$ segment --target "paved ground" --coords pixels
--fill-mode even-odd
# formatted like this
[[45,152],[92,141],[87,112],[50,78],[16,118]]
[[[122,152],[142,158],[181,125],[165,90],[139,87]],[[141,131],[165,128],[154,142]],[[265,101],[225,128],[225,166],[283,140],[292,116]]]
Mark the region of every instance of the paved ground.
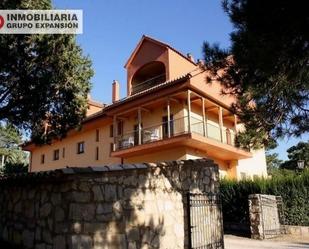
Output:
[[257,249],[261,248],[266,249],[298,249],[296,248],[303,249],[309,249],[309,237],[296,237],[288,236],[267,240],[263,240],[263,241],[248,239],[250,238],[239,237],[231,235],[225,235],[225,249]]

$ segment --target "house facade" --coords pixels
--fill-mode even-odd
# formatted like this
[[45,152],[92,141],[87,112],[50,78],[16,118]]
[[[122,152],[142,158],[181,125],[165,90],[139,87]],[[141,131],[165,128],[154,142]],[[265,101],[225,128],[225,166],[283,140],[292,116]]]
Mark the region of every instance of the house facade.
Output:
[[98,166],[106,164],[130,163],[166,161],[171,160],[193,159],[206,157],[214,160],[219,166],[221,176],[239,179],[257,176],[267,176],[265,154],[264,150],[248,151],[236,147],[234,141],[236,134],[243,127],[231,110],[231,105],[236,99],[232,96],[222,95],[222,86],[217,82],[206,84],[207,71],[189,55],[185,56],[167,44],[144,35],[125,65],[127,72],[127,97],[119,100],[119,85],[118,81],[113,81],[112,104],[104,105],[90,100],[87,116],[80,131],[71,130],[65,138],[48,145],[39,146],[29,143],[23,149],[31,152],[31,162],[30,171],[45,171],[67,166],[76,167]]

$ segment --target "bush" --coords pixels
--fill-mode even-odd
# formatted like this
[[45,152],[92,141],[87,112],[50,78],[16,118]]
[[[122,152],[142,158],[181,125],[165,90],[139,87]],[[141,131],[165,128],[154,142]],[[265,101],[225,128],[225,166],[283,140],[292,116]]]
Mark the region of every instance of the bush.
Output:
[[270,179],[260,179],[240,181],[227,180],[225,179],[221,180],[220,189],[224,222],[228,223],[249,224],[249,217],[248,196],[251,194],[267,194],[279,196],[282,196],[284,206],[285,224],[309,226],[309,170],[306,170],[300,174],[298,173],[291,173],[279,174]]
[[24,173],[28,172],[28,164],[19,163],[15,163],[7,162],[4,166],[2,170],[1,170],[3,174],[7,174],[7,175],[19,173]]

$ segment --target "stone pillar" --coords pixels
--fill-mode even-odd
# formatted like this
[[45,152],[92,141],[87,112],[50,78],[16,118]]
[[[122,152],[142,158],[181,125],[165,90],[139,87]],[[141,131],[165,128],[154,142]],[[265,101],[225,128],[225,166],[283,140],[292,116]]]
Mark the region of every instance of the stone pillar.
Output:
[[250,222],[251,238],[254,239],[264,239],[264,234],[262,222],[261,211],[260,195],[258,194],[251,194],[253,195],[249,195],[249,218]]
[[249,196],[249,216],[250,222],[251,238],[256,239],[265,239],[275,237],[281,234],[281,227],[279,214],[278,209],[277,201],[279,197],[271,195],[253,194]]

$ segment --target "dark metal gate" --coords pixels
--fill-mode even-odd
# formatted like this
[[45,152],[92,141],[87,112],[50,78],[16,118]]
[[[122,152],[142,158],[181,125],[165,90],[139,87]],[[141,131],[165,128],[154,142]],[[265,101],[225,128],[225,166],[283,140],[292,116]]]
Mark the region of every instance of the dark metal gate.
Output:
[[188,209],[189,243],[189,249],[224,249],[223,228],[223,221],[222,216],[221,203],[219,195],[212,195],[198,194],[188,193],[187,198],[188,202]]

